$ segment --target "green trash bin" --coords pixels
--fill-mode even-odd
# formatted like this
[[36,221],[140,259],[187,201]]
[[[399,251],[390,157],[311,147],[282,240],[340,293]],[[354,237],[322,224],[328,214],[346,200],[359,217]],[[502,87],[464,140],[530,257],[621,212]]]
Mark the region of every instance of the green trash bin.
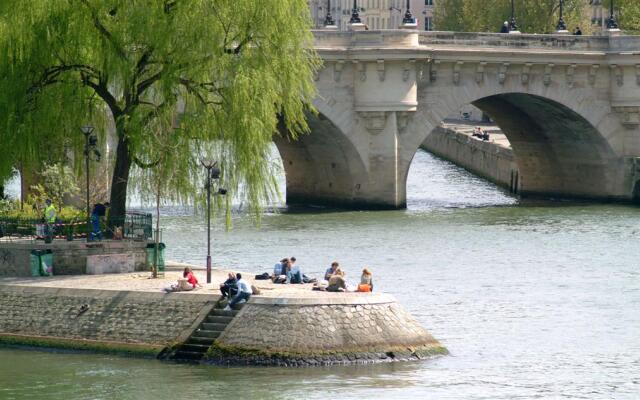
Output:
[[[165,269],[165,257],[164,255],[166,246],[162,242],[158,244],[158,257],[157,262],[158,272],[157,270],[158,275],[164,275]],[[147,261],[148,270],[152,270],[154,263],[156,251],[156,247],[155,243],[148,243],[146,247]]]
[[46,250],[32,250],[30,254],[30,268],[32,276],[53,276],[53,254],[52,250],[48,249]]

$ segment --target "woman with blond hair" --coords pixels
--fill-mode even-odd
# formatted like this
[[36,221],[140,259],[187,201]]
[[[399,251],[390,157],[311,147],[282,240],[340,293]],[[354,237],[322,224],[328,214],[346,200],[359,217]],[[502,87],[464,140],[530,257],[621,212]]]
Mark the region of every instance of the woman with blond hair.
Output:
[[327,285],[326,291],[333,292],[343,292],[347,291],[346,281],[344,279],[344,273],[339,266],[335,271],[333,275],[331,275]]
[[373,292],[372,273],[365,267],[362,272],[361,278],[361,282],[358,286],[357,292]]

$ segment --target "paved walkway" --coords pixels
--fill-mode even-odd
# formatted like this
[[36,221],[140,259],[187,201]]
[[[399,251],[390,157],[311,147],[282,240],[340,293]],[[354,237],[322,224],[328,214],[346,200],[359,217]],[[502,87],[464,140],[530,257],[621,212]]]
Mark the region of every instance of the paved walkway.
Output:
[[[493,124],[469,121],[447,120],[441,124],[444,128],[454,130],[457,132],[471,137],[475,127],[479,125],[482,129],[490,134],[490,138],[489,142],[505,148],[512,148],[508,140],[499,127]],[[473,138],[477,140],[481,139]]]
[[[185,266],[191,266],[197,278],[203,287],[193,291],[180,293],[185,295],[202,294],[220,294],[219,284],[227,279],[227,274],[232,270],[220,269],[212,269],[212,284],[206,284],[206,272],[204,267],[174,262],[167,262],[167,270],[164,277],[153,279],[150,272],[143,272],[116,274],[92,275],[64,275],[49,277],[10,277],[0,278],[0,285],[5,284],[38,287],[88,289],[147,292],[160,292],[164,288],[176,282],[182,275],[182,271]],[[245,280],[260,289],[262,296],[267,297],[290,298],[310,298],[325,297],[330,295],[349,296],[366,296],[366,293],[331,293],[311,290],[313,284],[274,284],[269,280],[254,280],[254,274],[248,273],[242,273]],[[357,277],[352,277],[354,282]]]

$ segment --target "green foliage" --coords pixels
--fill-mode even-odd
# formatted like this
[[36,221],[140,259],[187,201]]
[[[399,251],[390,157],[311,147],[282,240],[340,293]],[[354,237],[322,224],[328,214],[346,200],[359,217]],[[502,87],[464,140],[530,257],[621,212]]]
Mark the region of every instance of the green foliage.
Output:
[[[4,218],[24,220],[40,220],[44,214],[44,203],[37,203],[34,198],[29,198],[28,202],[21,207],[20,201],[14,200],[0,200],[0,217]],[[61,209],[56,207],[58,218],[64,221],[82,221],[86,220],[85,211],[71,206],[63,206]]]
[[111,201],[113,214],[123,214],[129,173],[133,164],[145,167],[156,164],[162,166],[139,174],[139,190],[154,193],[159,181],[174,198],[194,198],[193,181],[203,173],[197,157],[208,153],[219,161],[222,171],[221,184],[250,205],[256,213],[277,194],[267,155],[280,117],[293,136],[308,130],[304,114],[315,94],[312,76],[320,63],[313,50],[308,6],[304,0],[3,0],[0,4],[0,106],[0,152],[10,156],[0,158],[0,178],[15,164],[32,165],[41,161],[56,162],[72,149],[76,155],[75,160],[82,160],[83,138],[78,127],[91,122],[103,137],[111,128],[118,140],[112,184]]
[[63,198],[66,196],[73,196],[79,194],[79,189],[76,184],[76,177],[70,167],[59,164],[51,165],[46,164],[43,170],[38,173],[40,179],[40,183],[32,187],[33,192],[31,204],[43,204],[47,198],[52,200],[53,204],[59,207],[63,205]]
[[[511,12],[511,0],[439,0],[436,7],[436,22],[438,29],[443,30],[474,32],[499,32],[504,21],[510,20]],[[519,30],[524,33],[551,33],[555,32],[559,17],[559,0],[515,0],[516,20]],[[590,20],[590,8],[584,0],[565,0],[564,7],[564,17],[567,27],[570,31],[576,26],[580,26],[584,34],[589,34],[591,25]]]
[[640,2],[637,0],[615,0],[614,5],[619,14],[618,23],[620,28],[627,33],[640,34]]

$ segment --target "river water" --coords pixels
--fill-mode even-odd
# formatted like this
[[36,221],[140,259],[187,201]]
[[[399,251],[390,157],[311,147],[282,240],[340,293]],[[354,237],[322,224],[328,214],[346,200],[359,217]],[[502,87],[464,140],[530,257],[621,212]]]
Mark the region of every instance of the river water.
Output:
[[[452,354],[431,361],[362,366],[298,369],[276,368],[227,368],[171,364],[112,356],[6,349],[0,349],[0,399],[198,399],[213,398],[320,399],[333,398],[536,399],[541,398],[640,399],[640,209],[632,206],[561,202],[528,202],[519,200],[459,168],[421,151],[415,157],[409,177],[407,210],[378,212],[340,212],[321,209],[303,212],[292,210],[266,214],[259,229],[247,216],[234,215],[234,230],[226,232],[218,220],[213,229],[213,263],[258,273],[268,270],[277,259],[294,255],[307,274],[319,276],[332,260],[338,260],[346,269],[348,278],[355,282],[363,265],[373,269],[376,290],[392,293]],[[163,234],[170,259],[203,264],[206,229],[202,217],[180,209],[167,209],[163,218]]]

